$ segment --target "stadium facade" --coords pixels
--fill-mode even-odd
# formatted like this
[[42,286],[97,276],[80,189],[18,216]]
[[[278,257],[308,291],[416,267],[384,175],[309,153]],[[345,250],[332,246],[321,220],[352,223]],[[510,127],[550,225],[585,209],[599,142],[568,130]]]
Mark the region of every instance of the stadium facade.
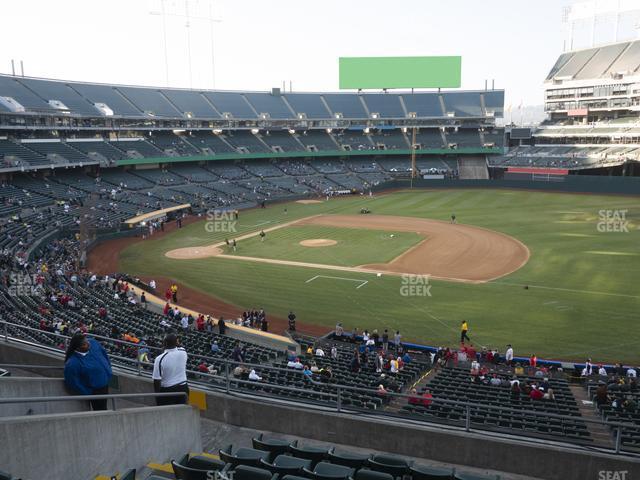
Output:
[[[513,147],[505,157],[496,161],[496,165],[506,168],[507,176],[535,175],[536,168],[547,173],[558,175],[574,174],[605,175],[639,175],[638,163],[640,159],[640,41],[628,41],[592,48],[567,52],[560,55],[544,81],[545,97],[545,109],[549,118],[532,132],[527,129],[510,128],[510,142]],[[517,167],[529,167],[525,171]]]
[[339,157],[395,157],[411,154],[414,128],[416,153],[427,158],[440,170],[456,170],[455,160],[461,155],[486,155],[502,153],[503,131],[495,127],[495,119],[503,117],[504,92],[500,90],[476,91],[381,93],[292,93],[274,89],[270,92],[201,91],[92,84],[0,76],[0,151],[4,172],[46,169],[59,166],[98,165],[102,167],[192,161],[237,161],[256,159]]

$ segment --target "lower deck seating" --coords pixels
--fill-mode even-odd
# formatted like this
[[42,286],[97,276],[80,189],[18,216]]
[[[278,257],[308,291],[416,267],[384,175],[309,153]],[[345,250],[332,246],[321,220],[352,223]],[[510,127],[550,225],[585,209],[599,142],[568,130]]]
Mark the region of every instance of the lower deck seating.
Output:
[[[491,385],[488,378],[484,382],[477,379],[473,380],[467,368],[455,367],[445,367],[426,385],[435,400],[429,407],[409,405],[402,408],[406,411],[430,420],[456,423],[464,422],[466,412],[465,407],[436,402],[438,398],[468,403],[472,403],[471,412],[471,424],[480,428],[533,436],[553,437],[574,442],[591,443],[591,438],[586,425],[582,420],[576,400],[570,390],[566,380],[551,378],[544,380],[540,378],[523,376],[516,377],[522,386],[528,383],[540,383],[544,381],[554,393],[555,400],[533,400],[523,392],[515,396],[511,391],[510,381],[515,379],[503,373],[495,373],[502,383],[498,386]],[[548,414],[568,416],[571,420],[549,417]]]
[[[448,465],[429,463],[427,459],[419,462],[398,455],[372,452],[364,453],[330,445],[303,444],[297,440],[290,441],[277,437],[262,434],[252,439],[252,447],[227,445],[216,452],[205,452],[185,455],[177,459],[171,459],[165,464],[148,464],[152,473],[146,480],[159,480],[168,478],[205,480],[212,477],[211,473],[218,472],[221,477],[237,480],[391,480],[397,479],[412,480],[440,479],[445,480],[497,480],[502,477],[497,474],[471,472],[467,470]],[[134,471],[127,474],[136,475]],[[167,477],[172,473],[174,477]]]

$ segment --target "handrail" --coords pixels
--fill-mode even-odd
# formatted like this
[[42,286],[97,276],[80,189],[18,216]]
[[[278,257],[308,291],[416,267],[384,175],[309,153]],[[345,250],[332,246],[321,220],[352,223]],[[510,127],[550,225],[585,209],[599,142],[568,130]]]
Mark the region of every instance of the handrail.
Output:
[[25,369],[29,368],[38,369],[64,369],[64,365],[57,366],[47,365],[42,365],[20,364],[16,364],[0,363],[0,368],[18,368]]
[[[212,385],[196,381],[200,378],[209,378],[225,382],[224,388],[228,394],[232,391],[231,383],[254,385],[301,393],[309,393],[308,389],[286,386],[260,381],[243,380],[231,377],[230,365],[254,366],[262,370],[271,369],[284,370],[290,373],[299,372],[313,385],[335,389],[336,393],[321,392],[313,390],[314,394],[335,399],[336,409],[339,413],[345,410],[342,406],[343,391],[348,391],[364,393],[374,396],[379,396],[377,390],[338,384],[318,382],[294,369],[286,369],[261,365],[249,364],[222,359],[213,358],[217,361],[221,361],[225,364],[224,376],[190,370],[186,372],[195,376],[191,381],[201,386]],[[576,416],[565,415],[527,410],[520,410],[507,407],[489,405],[438,398],[431,398],[431,403],[464,407],[465,431],[475,430],[486,431],[480,428],[471,428],[471,412],[480,408],[500,413],[504,412],[515,413],[519,415],[559,419],[575,423],[576,421],[607,426],[616,430],[615,445],[614,453],[619,454],[621,450],[621,433],[623,428],[637,427],[632,423],[612,422],[605,420],[593,420],[580,415]],[[138,375],[143,375],[142,366],[153,367],[152,363],[142,361],[138,358],[130,358],[113,355],[108,355],[112,358],[136,365]],[[11,325],[22,329],[35,330],[41,333],[46,333],[68,339],[69,337],[0,320],[0,324]],[[385,397],[391,398],[408,399],[415,396],[402,393],[386,392]],[[128,344],[139,348],[139,345],[129,342],[111,339],[107,337],[99,337],[114,342]],[[558,438],[558,443],[571,444],[571,443]],[[376,414],[390,415],[388,411]],[[525,435],[517,435],[523,438],[530,438]],[[604,450],[611,451],[605,447],[599,447]],[[5,330],[5,338],[8,342],[8,337]],[[247,393],[243,390],[236,390],[242,393]],[[159,350],[157,347],[147,347]],[[350,408],[357,411],[357,407]],[[81,398],[87,399],[87,395]]]
[[124,399],[129,399],[145,397],[174,397],[179,396],[186,397],[188,396],[186,392],[159,392],[156,393],[115,394],[93,395],[48,396],[42,397],[18,397],[0,398],[0,404],[25,403],[38,403],[53,402],[68,401],[101,400]]
[[[89,332],[88,336],[108,342],[124,345],[139,349],[144,348],[151,350],[162,352],[164,348],[146,345],[142,345],[127,341],[90,333]],[[4,320],[0,320],[0,324],[5,326],[5,331],[3,335],[6,339],[7,335],[6,331],[6,327],[10,326],[25,330],[36,332],[67,340],[72,337],[54,332],[49,332],[41,329],[13,323]],[[189,357],[206,360],[213,362],[219,362],[229,364],[238,364],[238,362],[220,357],[208,356],[190,353]],[[291,369],[266,365],[249,363],[250,362],[242,362],[243,365],[263,369],[292,372]],[[248,343],[243,341],[238,340],[239,343]],[[292,371],[303,375],[300,371]]]

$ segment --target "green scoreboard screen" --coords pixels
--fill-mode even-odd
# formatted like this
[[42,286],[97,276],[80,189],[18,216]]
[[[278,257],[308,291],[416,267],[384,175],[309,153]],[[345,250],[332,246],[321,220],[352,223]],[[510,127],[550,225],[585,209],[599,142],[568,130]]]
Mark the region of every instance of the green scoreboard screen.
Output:
[[430,56],[426,57],[339,57],[339,89],[426,88],[459,88],[461,84],[461,56]]

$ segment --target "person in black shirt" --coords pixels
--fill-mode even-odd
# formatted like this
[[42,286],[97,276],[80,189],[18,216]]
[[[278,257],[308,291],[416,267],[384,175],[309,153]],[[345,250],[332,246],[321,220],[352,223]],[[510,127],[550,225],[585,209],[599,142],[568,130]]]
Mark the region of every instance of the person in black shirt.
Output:
[[288,318],[289,331],[295,332],[296,330],[296,316],[291,310],[288,316]]

